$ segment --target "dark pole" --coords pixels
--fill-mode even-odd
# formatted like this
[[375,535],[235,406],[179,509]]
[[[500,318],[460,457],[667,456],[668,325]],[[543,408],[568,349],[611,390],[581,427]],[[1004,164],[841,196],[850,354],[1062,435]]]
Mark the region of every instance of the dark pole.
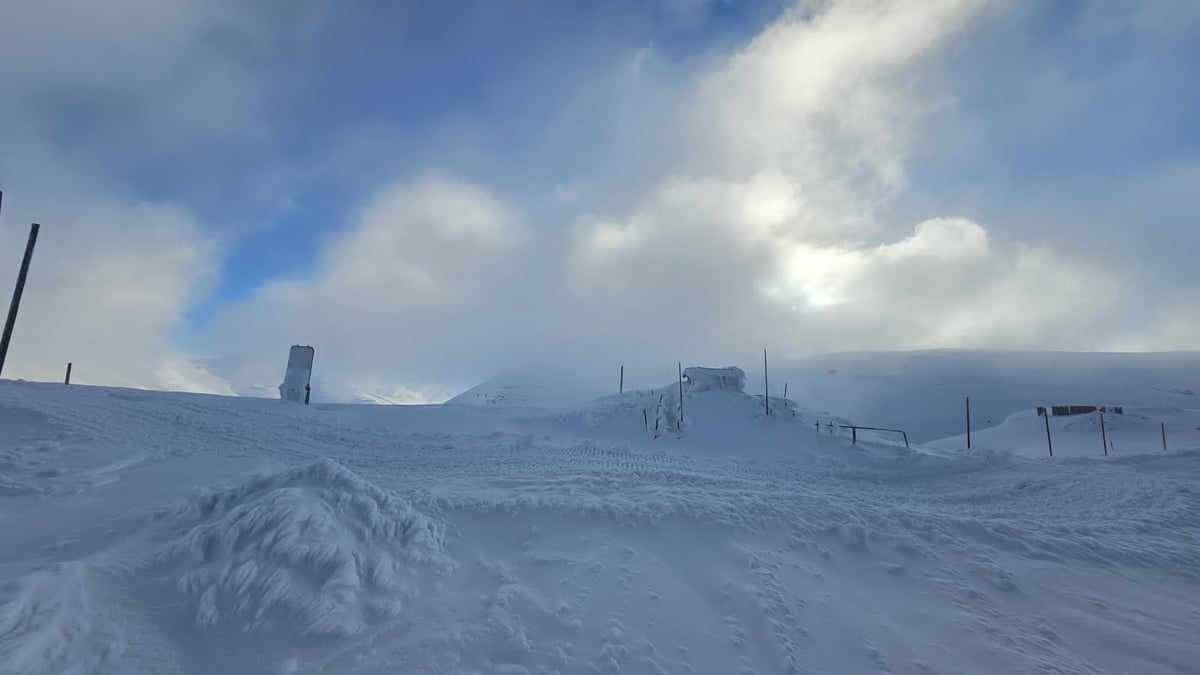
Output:
[[769,408],[769,389],[767,375],[767,351],[764,347],[764,403],[765,413],[768,417],[770,413]]
[[1164,451],[1167,450],[1167,440],[1165,430],[1165,422],[1161,423],[1162,437],[1163,447]]
[[971,441],[971,426],[970,417],[971,415],[970,400],[969,395],[966,399],[966,427],[967,449],[971,449],[972,446]]
[[1049,456],[1053,458],[1053,453],[1051,435],[1049,422],[1049,418],[1050,414],[1048,409],[1044,417],[1045,421],[1047,438],[1049,451]]
[[679,395],[680,401],[679,406],[680,414],[677,429],[680,429],[684,419],[684,408],[682,384],[682,369],[681,362],[678,363],[679,375]]
[[1104,421],[1104,417],[1102,411],[1099,414],[1100,423],[1102,434],[1102,443],[1104,451],[1104,455],[1107,456],[1108,454],[1108,443],[1106,435],[1106,431]]
[[32,223],[31,228],[19,274],[7,317],[2,337],[0,337],[0,373],[2,373],[21,299],[26,282],[32,256],[40,227],[38,223]]
[[64,384],[69,385],[71,376],[72,368],[72,363],[68,362],[67,366],[65,379]]
[[623,381],[624,367],[622,364],[620,368],[619,393],[623,393]]

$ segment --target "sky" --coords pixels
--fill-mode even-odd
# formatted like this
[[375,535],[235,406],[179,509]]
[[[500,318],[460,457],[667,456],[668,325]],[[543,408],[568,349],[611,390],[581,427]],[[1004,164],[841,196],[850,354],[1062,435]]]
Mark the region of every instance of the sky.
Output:
[[777,0],[454,1],[0,0],[0,284],[14,279],[31,221],[43,227],[4,377],[57,380],[70,360],[78,383],[276,396],[290,344],[315,346],[314,398],[437,401],[497,373],[525,367],[555,367],[604,380],[623,363],[628,386],[654,386],[673,378],[676,363],[752,365],[765,346],[777,359],[856,349],[988,348],[1140,351],[1200,349],[1200,234],[1193,200],[1200,187],[1200,5],[1191,0]]

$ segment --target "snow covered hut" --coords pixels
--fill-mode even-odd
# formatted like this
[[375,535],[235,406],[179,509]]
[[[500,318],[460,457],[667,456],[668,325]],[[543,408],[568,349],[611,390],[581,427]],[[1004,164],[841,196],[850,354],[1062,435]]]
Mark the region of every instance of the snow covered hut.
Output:
[[746,377],[744,371],[736,367],[713,368],[701,367],[689,367],[683,370],[683,375],[687,392],[696,392],[718,390],[732,390],[740,392],[745,390]]

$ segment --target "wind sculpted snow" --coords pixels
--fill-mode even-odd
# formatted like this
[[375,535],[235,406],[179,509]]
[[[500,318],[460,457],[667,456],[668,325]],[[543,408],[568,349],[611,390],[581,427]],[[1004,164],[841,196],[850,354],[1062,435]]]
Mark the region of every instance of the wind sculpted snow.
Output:
[[651,431],[652,409],[679,404],[665,392],[633,391],[563,410],[485,406],[297,406],[275,401],[0,382],[0,639],[0,671],[16,673],[735,673],[1188,672],[1200,658],[1200,507],[1200,454],[1194,448],[1103,457],[1033,458],[995,448],[966,452],[950,440],[937,450],[863,438],[857,446],[816,424],[832,416],[775,400],[767,418],[760,398],[726,390],[684,395],[684,423]]

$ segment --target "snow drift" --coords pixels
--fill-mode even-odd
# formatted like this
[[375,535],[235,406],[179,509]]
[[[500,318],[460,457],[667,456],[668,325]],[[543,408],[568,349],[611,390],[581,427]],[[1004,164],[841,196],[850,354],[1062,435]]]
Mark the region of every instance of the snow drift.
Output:
[[161,553],[160,559],[182,566],[179,586],[192,602],[195,622],[203,627],[239,617],[247,628],[268,627],[280,616],[299,621],[304,633],[322,635],[354,635],[375,618],[400,614],[404,599],[417,594],[424,572],[444,573],[452,565],[443,552],[444,526],[332,461],[324,460],[288,471],[256,478],[224,491],[202,490],[167,517],[177,536]]

